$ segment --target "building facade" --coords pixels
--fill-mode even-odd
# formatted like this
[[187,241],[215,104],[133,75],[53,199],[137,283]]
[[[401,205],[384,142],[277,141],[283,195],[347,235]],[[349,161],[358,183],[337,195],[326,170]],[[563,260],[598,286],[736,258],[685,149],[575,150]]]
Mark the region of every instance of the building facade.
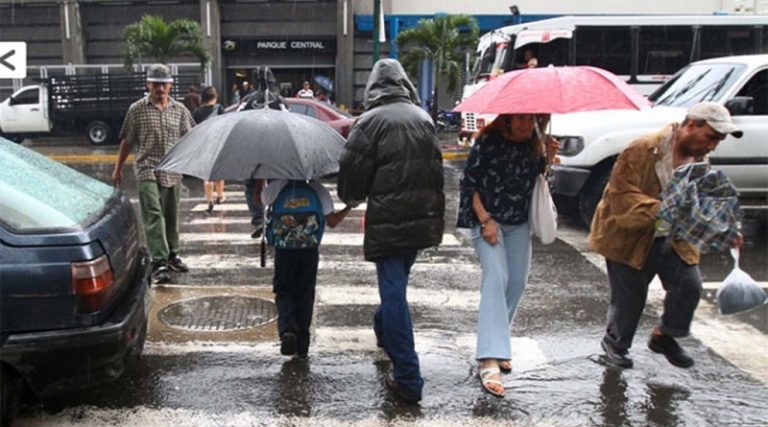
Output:
[[[234,87],[242,88],[243,82],[250,80],[251,71],[259,65],[273,68],[282,94],[292,97],[307,80],[318,90],[331,93],[336,103],[352,109],[359,105],[370,68],[372,63],[373,0],[0,0],[0,41],[25,41],[28,45],[28,77],[44,77],[52,73],[115,72],[122,67],[122,36],[125,26],[138,21],[145,14],[159,15],[168,21],[184,17],[201,23],[205,43],[214,59],[204,71],[191,57],[174,58],[171,62],[177,72],[198,73],[201,81],[217,87],[224,102],[229,100]],[[398,49],[393,40],[399,32],[436,13],[469,13],[476,16],[483,31],[518,22],[570,14],[649,14],[672,13],[707,14],[740,11],[749,13],[751,8],[766,2],[727,0],[677,0],[634,2],[528,0],[515,2],[519,15],[513,17],[509,3],[498,0],[445,2],[437,0],[381,0],[384,17],[384,41],[381,45],[381,55],[398,57]],[[0,80],[0,99],[25,82]]]

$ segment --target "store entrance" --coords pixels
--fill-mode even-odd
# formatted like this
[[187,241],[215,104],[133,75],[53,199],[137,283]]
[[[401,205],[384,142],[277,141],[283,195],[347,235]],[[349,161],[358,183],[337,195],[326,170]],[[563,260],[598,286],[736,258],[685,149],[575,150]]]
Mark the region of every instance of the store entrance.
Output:
[[[275,77],[280,94],[285,97],[295,97],[297,93],[302,87],[304,81],[309,81],[316,98],[325,96],[333,100],[333,92],[334,72],[334,68],[317,68],[313,67],[303,68],[279,68],[271,68]],[[252,79],[251,74],[255,67],[245,68],[229,69],[228,68],[226,78],[229,95],[226,102],[231,103],[236,89],[242,98],[247,92],[245,82],[249,88]]]

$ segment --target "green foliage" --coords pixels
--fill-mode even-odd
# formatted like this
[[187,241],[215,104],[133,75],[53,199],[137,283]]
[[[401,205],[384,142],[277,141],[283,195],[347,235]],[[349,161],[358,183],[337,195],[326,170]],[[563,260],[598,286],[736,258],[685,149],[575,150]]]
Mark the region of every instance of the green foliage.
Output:
[[172,58],[188,54],[197,57],[201,64],[202,69],[212,59],[204,45],[201,26],[195,20],[181,19],[166,23],[162,17],[150,15],[144,15],[140,21],[126,27],[123,34],[124,44],[123,61],[126,68],[130,69],[133,64],[149,59],[155,62],[167,64]]
[[[413,76],[418,75],[419,66],[424,59],[431,61],[435,66],[435,87],[441,87],[442,76],[447,79],[447,90],[453,92],[459,85],[464,56],[464,52],[474,50],[479,39],[479,29],[476,19],[469,15],[445,15],[419,21],[418,26],[402,31],[397,38],[397,42],[404,53],[401,57],[401,61],[408,72]],[[433,102],[433,109],[437,109],[436,98]]]

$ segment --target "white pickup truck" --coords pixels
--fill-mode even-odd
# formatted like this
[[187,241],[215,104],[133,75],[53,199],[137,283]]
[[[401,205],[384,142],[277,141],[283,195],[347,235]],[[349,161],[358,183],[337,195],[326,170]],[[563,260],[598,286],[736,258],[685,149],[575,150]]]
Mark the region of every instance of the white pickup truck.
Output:
[[608,179],[615,159],[630,143],[640,136],[657,131],[667,124],[682,121],[688,108],[701,101],[714,101],[725,105],[731,112],[734,123],[745,132],[740,140],[729,136],[709,156],[712,166],[724,171],[738,189],[747,206],[766,206],[768,193],[768,55],[750,55],[708,59],[689,64],[649,97],[654,106],[639,111],[613,110],[558,115],[552,118],[552,134],[561,141],[560,164],[553,166],[554,179],[553,190],[557,203],[566,210],[576,204],[583,220],[588,226]]

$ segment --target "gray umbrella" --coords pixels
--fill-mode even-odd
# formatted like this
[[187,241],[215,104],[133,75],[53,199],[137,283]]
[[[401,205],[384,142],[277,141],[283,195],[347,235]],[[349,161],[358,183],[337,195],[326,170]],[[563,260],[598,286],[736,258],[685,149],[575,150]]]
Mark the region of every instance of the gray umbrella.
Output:
[[224,114],[210,119],[195,127],[174,146],[159,165],[157,169],[177,172],[207,180],[242,180],[250,178],[285,179],[306,180],[337,172],[339,159],[343,151],[345,140],[337,131],[319,120],[292,112],[267,109],[258,109]]

